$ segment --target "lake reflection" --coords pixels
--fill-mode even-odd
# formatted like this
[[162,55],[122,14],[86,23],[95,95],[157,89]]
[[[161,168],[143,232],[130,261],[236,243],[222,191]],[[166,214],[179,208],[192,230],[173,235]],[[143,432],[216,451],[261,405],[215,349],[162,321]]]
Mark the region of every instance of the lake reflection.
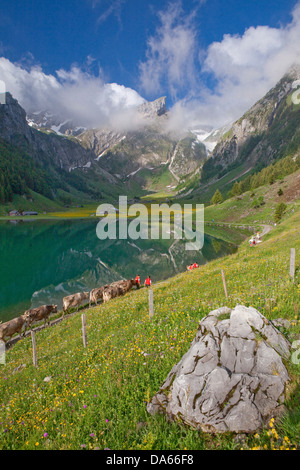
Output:
[[236,246],[206,235],[203,248],[199,251],[185,251],[185,240],[99,240],[96,235],[96,220],[82,219],[78,220],[29,221],[14,223],[10,221],[0,223],[0,319],[4,321],[19,315],[29,308],[45,304],[57,303],[59,308],[62,309],[62,298],[67,295],[100,286],[123,278],[130,279],[139,274],[143,283],[149,274],[154,283],[186,270],[186,265],[196,261],[200,266],[213,259],[235,252]]

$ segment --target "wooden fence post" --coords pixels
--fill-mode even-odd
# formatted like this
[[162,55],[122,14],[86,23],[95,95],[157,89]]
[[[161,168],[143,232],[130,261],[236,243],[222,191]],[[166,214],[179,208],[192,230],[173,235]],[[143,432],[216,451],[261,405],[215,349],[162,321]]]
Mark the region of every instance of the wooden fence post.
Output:
[[153,299],[153,290],[151,289],[149,289],[149,316],[150,320],[152,319],[154,314]]
[[226,285],[225,274],[223,270],[221,270],[223,283],[225,295],[227,299],[228,298],[227,287]]
[[86,315],[84,314],[82,314],[82,331],[83,345],[85,349],[87,346],[87,341],[86,324]]
[[37,361],[37,353],[36,342],[35,333],[32,329],[31,334],[33,350],[33,363],[34,367],[38,368]]
[[0,364],[1,364],[5,365],[6,361],[5,363],[6,351],[6,345],[4,341],[0,340]]
[[290,255],[290,269],[289,274],[293,281],[294,283],[295,267],[295,248],[291,248]]

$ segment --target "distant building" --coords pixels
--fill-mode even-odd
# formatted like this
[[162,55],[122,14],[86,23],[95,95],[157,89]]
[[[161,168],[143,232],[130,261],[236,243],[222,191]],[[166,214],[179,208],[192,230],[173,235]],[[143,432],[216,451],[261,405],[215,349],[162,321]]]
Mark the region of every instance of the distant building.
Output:
[[33,211],[23,211],[22,214],[24,216],[31,216],[38,215],[38,213]]
[[9,216],[13,217],[14,216],[19,216],[20,214],[17,210],[13,210],[9,212]]

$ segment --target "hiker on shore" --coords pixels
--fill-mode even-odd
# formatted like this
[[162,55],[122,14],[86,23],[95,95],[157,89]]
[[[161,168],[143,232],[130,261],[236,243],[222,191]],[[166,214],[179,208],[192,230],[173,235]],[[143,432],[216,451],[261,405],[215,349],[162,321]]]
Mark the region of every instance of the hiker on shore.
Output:
[[147,288],[150,287],[151,287],[151,279],[149,275],[146,279],[144,284],[146,288],[147,286]]
[[195,262],[192,267],[193,267],[193,269],[197,268],[200,266]]
[[139,289],[141,284],[140,276],[138,274],[135,279],[135,281],[137,282],[136,286],[138,290]]

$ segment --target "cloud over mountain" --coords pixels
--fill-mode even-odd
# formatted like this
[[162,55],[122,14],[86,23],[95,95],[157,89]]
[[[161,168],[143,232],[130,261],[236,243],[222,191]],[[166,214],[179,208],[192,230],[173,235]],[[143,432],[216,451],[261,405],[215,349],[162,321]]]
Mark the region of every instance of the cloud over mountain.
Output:
[[45,74],[40,66],[33,66],[25,68],[18,64],[14,64],[2,56],[0,60],[0,78],[6,83],[6,88],[20,103],[23,108],[28,112],[48,111],[65,119],[71,119],[80,126],[93,127],[110,125],[115,126],[125,124],[132,110],[145,101],[135,90],[126,87],[115,83],[106,83],[100,78],[83,71],[77,66],[73,66],[70,71],[58,70],[55,76]]

